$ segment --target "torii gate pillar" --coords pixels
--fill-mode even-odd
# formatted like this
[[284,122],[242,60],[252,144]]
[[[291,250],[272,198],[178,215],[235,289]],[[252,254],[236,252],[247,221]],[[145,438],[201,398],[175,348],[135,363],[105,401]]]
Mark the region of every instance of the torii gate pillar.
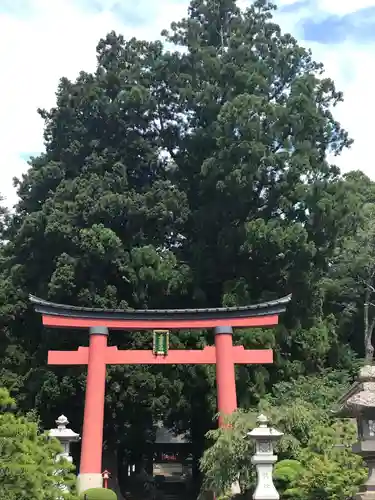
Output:
[[237,402],[235,376],[235,365],[233,355],[233,344],[232,340],[233,330],[231,326],[220,326],[215,328],[216,369],[217,399],[217,407],[220,413],[219,418],[219,425],[223,425],[223,416],[232,414],[237,408]]
[[103,480],[101,472],[102,468],[102,456],[104,417],[105,397],[106,371],[105,353],[107,348],[108,328],[104,327],[90,327],[89,357],[88,362],[84,414],[82,438],[80,472],[78,476],[78,491],[84,491],[90,488],[101,488],[103,484]]

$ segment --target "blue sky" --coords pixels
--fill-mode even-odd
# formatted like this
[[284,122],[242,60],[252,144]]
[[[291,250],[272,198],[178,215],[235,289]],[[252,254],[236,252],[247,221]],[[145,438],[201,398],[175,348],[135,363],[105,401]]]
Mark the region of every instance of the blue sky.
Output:
[[[375,41],[375,31],[374,27],[375,15],[375,1],[373,6],[366,3],[364,7],[358,7],[355,1],[356,10],[349,12],[328,12],[320,8],[319,4],[311,0],[302,0],[282,6],[280,9],[281,14],[290,14],[297,18],[296,29],[305,42],[316,42],[323,45],[342,43],[349,40],[353,43],[364,44],[370,43]],[[314,15],[310,14],[314,11]]]
[[[2,167],[0,171],[0,192],[7,197],[7,205],[11,205],[17,200],[12,184],[12,177],[21,175],[27,168],[26,161],[28,157],[43,150],[43,124],[36,112],[37,107],[50,107],[54,105],[56,86],[61,75],[73,78],[83,69],[89,71],[95,68],[95,48],[97,41],[109,31],[115,29],[127,38],[134,36],[149,39],[157,38],[161,30],[185,15],[189,2],[184,0],[72,0],[0,0],[0,61],[3,72],[0,81],[0,144],[2,155]],[[355,145],[335,162],[345,171],[359,168],[375,179],[375,168],[372,161],[373,136],[371,124],[375,113],[375,105],[373,77],[375,72],[375,0],[276,0],[279,6],[276,19],[284,30],[292,33],[303,45],[312,49],[314,58],[324,63],[327,75],[335,80],[339,89],[344,92],[346,102],[337,108],[335,115],[355,139]],[[242,8],[250,3],[245,0],[238,0]]]

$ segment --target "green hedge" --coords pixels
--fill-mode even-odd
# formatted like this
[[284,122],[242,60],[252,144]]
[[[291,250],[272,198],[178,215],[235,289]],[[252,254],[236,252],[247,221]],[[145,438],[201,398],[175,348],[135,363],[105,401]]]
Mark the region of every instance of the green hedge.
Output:
[[103,488],[91,488],[81,493],[80,498],[82,500],[117,500],[117,496],[115,492],[109,489]]

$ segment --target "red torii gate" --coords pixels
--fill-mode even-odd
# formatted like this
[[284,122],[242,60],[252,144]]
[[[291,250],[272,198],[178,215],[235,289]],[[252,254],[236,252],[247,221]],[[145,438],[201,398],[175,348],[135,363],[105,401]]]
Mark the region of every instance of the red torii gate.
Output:
[[[48,351],[48,365],[87,365],[87,375],[81,453],[80,470],[78,480],[78,488],[80,492],[92,487],[100,487],[102,483],[102,455],[106,370],[106,366],[112,364],[216,364],[217,400],[218,413],[221,417],[232,413],[237,407],[235,376],[235,364],[269,364],[273,362],[273,353],[271,349],[245,350],[243,346],[233,346],[232,336],[233,332],[232,327],[269,327],[278,324],[278,315],[283,312],[292,295],[280,299],[249,306],[223,308],[162,310],[109,310],[71,306],[49,302],[31,295],[30,300],[34,305],[35,311],[41,313],[44,326],[66,328],[88,328],[90,333],[89,347],[80,347],[75,351]],[[167,350],[162,354],[148,350],[118,350],[117,346],[107,346],[108,328],[129,330],[182,329],[192,329],[215,328],[215,346],[208,346],[201,350]],[[218,425],[223,425],[220,416]]]

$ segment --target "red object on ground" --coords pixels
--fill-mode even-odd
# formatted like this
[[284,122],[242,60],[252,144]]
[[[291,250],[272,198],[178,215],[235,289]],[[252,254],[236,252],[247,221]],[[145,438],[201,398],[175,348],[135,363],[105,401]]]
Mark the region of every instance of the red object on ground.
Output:
[[106,489],[108,489],[108,480],[110,476],[110,475],[109,471],[105,470],[105,472],[104,470],[102,474],[103,480],[103,487]]

